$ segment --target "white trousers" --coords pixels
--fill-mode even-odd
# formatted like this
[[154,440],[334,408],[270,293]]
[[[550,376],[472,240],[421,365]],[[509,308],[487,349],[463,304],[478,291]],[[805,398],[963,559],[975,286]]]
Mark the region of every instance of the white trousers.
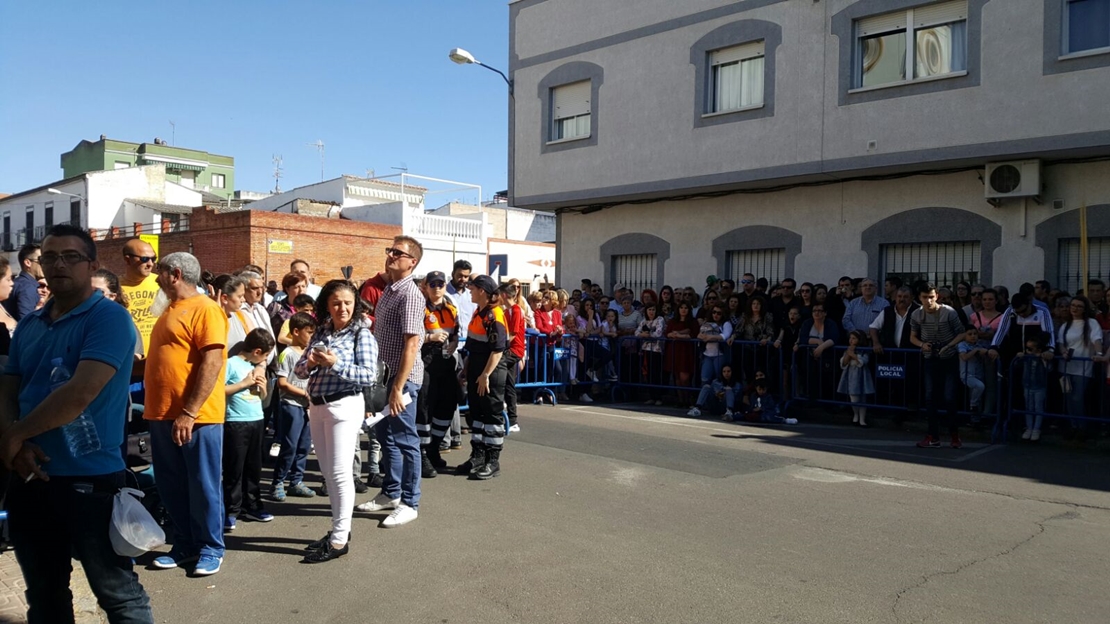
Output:
[[340,546],[348,541],[355,500],[355,494],[351,463],[357,445],[359,433],[365,417],[363,397],[361,393],[322,405],[310,405],[309,410],[309,422],[318,462],[328,490],[332,514],[331,540],[333,545]]

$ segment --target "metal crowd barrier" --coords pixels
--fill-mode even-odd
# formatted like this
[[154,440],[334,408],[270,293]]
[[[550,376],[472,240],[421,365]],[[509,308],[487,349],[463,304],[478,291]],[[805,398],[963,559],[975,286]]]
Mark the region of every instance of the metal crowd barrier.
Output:
[[[998,442],[1008,438],[1010,421],[1016,416],[1027,416],[1040,417],[1045,420],[1066,420],[1071,422],[1072,426],[1081,429],[1088,423],[1104,423],[1110,421],[1107,415],[1106,365],[1088,358],[1073,357],[1067,360],[1057,355],[1047,364],[1044,404],[1044,409],[1038,411],[1027,404],[1026,397],[1027,385],[1024,378],[1025,363],[1043,359],[1037,355],[1022,355],[1012,359],[1008,367],[1008,377],[1001,382],[1007,387],[1008,418],[1002,420],[994,433]],[[1068,395],[1078,391],[1075,376],[1065,374],[1067,362],[1089,365],[1091,375],[1081,375],[1086,378],[1085,386],[1082,390],[1084,396],[1078,398],[1076,403],[1069,404],[1073,399]],[[1069,389],[1061,382],[1067,378]]]
[[[706,359],[703,342],[696,339],[640,338],[633,335],[616,338],[616,380],[613,395],[624,394],[625,400],[629,399],[628,389],[644,389],[650,398],[659,398],[662,391],[697,393],[705,382],[702,374]],[[721,349],[709,380],[716,379],[722,367],[727,365],[733,368],[733,379],[740,383],[748,383],[754,380],[756,371],[764,372],[777,397],[784,397],[787,376],[782,352],[770,343],[737,340],[730,345],[725,342],[718,343]]]
[[[882,354],[875,353],[872,347],[858,347],[858,353],[868,355],[867,368],[872,377],[875,393],[864,395],[862,402],[852,403],[848,395],[838,391],[843,371],[840,362],[849,347],[843,346],[832,346],[815,358],[816,345],[798,345],[793,354],[791,367],[792,391],[789,401],[834,406],[856,406],[888,411],[910,413],[926,409],[927,399],[924,393],[924,379],[925,369],[924,354],[918,349],[884,349]],[[999,419],[1000,407],[996,385],[987,385],[980,411],[970,410],[971,394],[965,380],[960,377],[956,390],[960,415],[974,419]],[[994,367],[985,368],[988,374]]]

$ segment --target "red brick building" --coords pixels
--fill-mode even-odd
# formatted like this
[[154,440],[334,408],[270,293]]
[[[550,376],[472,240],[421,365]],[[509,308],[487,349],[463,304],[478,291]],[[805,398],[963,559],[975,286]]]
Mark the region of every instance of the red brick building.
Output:
[[[294,258],[310,262],[316,283],[321,285],[328,280],[342,277],[341,268],[348,265],[353,267],[353,280],[360,282],[384,269],[385,250],[402,231],[401,226],[368,223],[341,219],[249,210],[219,213],[210,208],[195,208],[190,216],[175,223],[163,221],[162,233],[144,231],[144,226],[92,232],[97,242],[101,265],[121,275],[124,269],[122,249],[127,240],[138,234],[159,234],[159,256],[185,250],[196,256],[204,269],[216,274],[230,272],[248,264],[257,264],[265,269],[269,278],[279,282]],[[292,241],[292,253],[274,253],[269,250],[269,241]]]

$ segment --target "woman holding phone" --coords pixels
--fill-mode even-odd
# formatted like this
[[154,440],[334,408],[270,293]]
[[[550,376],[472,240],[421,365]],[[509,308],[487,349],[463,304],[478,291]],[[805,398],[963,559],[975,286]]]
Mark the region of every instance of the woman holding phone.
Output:
[[353,284],[343,280],[332,280],[324,286],[316,303],[317,332],[293,370],[298,377],[308,379],[309,421],[317,456],[331,502],[332,528],[327,535],[308,546],[304,563],[319,563],[332,560],[348,553],[355,492],[351,464],[365,414],[365,405],[362,388],[372,385],[378,365],[377,344],[364,317],[367,311]]

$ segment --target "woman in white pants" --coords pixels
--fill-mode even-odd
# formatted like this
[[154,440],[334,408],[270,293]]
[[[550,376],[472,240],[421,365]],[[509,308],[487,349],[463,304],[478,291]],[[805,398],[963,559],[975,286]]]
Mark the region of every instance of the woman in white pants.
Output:
[[353,284],[343,280],[332,280],[326,284],[316,302],[317,332],[293,370],[299,377],[308,379],[309,421],[318,461],[328,490],[332,513],[332,528],[327,535],[308,546],[304,562],[315,563],[330,561],[349,552],[350,529],[355,494],[351,465],[365,413],[362,388],[371,385],[378,365],[377,344],[364,318],[365,309]]

